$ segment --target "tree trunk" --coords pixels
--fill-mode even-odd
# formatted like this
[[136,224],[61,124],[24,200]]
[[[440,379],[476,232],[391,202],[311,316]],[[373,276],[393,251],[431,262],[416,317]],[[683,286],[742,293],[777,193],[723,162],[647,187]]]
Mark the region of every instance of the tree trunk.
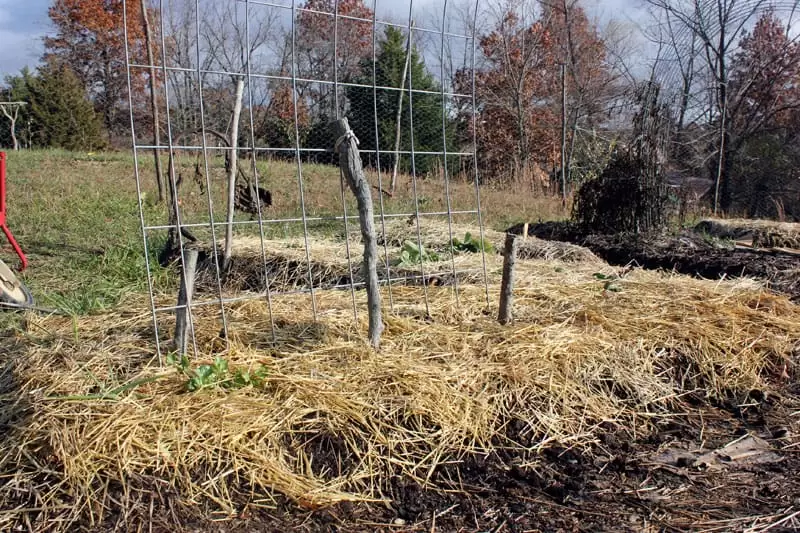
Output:
[[[156,73],[149,20],[145,0],[140,0],[143,27],[149,65],[150,84],[150,101],[153,119],[154,146],[160,146],[160,123],[158,105],[157,106],[155,85],[156,79]],[[154,148],[153,152],[154,158],[157,189],[158,189],[158,204],[164,201],[164,187],[159,148]]]
[[23,104],[13,103],[11,106],[11,111],[7,110],[5,105],[0,104],[0,109],[5,116],[9,119],[10,123],[10,133],[12,140],[13,146],[13,150],[15,151],[19,150],[19,145],[18,140],[16,136],[16,123],[18,116],[19,110],[19,106]]
[[182,275],[177,304],[176,309],[176,323],[174,335],[174,347],[180,356],[184,356],[187,352],[188,342],[187,331],[190,333],[193,339],[195,334],[191,317],[191,303],[193,298],[197,264],[199,253],[197,247],[184,247]]
[[15,130],[16,122],[16,115],[15,117],[11,119],[10,132],[12,139],[13,146],[13,150],[15,151],[19,150],[19,145]]
[[[402,112],[404,91],[407,76],[410,65],[411,37],[411,27],[407,39],[406,56],[399,89],[398,94],[398,106],[396,116],[396,124],[395,155],[394,165],[390,187],[389,195],[393,196],[395,192],[400,157],[401,127]],[[413,29],[413,21],[412,26]]]
[[[724,52],[725,48],[725,27],[720,19],[720,32],[719,36],[717,81],[718,83],[718,103],[721,115],[720,126],[718,165],[715,183],[714,215],[717,215],[720,207],[720,189],[722,186],[724,193],[728,190],[726,167],[726,154],[728,137],[727,124],[728,117],[727,68]],[[722,11],[718,14],[722,17]],[[725,209],[730,206],[724,206],[723,209]]]
[[223,258],[223,271],[229,267],[231,259],[233,224],[234,211],[237,170],[238,164],[238,146],[239,124],[241,112],[244,86],[244,80],[240,79],[237,81],[235,105],[233,112],[232,123],[230,135],[230,165],[228,179],[228,201],[226,223],[226,233],[225,246]]
[[360,226],[364,245],[364,256],[363,263],[364,275],[367,281],[366,287],[369,311],[369,337],[370,343],[375,349],[379,349],[380,339],[383,328],[381,313],[381,300],[377,268],[379,258],[374,220],[373,205],[370,186],[364,174],[355,136],[350,128],[346,117],[334,122],[334,130],[337,140],[334,148],[339,154],[339,160],[341,168],[350,188],[356,197],[358,204]]
[[[724,101],[722,104],[719,137],[719,146],[717,162],[717,170],[715,178],[713,212],[716,217],[721,206],[720,199],[720,193],[722,188],[723,198],[728,195],[728,178],[726,170],[726,154],[728,137],[726,120],[727,116],[727,106]],[[724,210],[730,206],[722,206]]]

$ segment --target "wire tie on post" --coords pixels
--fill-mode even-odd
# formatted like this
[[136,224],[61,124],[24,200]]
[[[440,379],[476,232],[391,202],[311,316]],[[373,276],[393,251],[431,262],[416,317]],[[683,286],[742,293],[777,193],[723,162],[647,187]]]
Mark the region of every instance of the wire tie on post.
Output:
[[342,143],[351,139],[354,140],[357,146],[360,145],[360,141],[356,136],[352,129],[348,128],[348,130],[336,140],[334,147],[334,152],[339,152],[340,147]]

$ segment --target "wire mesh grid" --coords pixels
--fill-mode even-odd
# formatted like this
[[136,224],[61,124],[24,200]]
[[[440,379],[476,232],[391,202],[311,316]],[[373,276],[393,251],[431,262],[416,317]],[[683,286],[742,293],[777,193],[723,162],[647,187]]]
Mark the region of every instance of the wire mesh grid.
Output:
[[[418,284],[424,312],[429,313],[429,283],[447,278],[455,305],[459,303],[459,279],[483,285],[488,305],[486,247],[480,246],[480,261],[466,268],[455,261],[456,227],[473,227],[485,242],[474,128],[458,128],[456,114],[476,118],[475,80],[465,93],[453,90],[456,71],[474,73],[479,0],[455,6],[442,2],[334,0],[271,2],[248,0],[158,0],[153,3],[149,50],[134,49],[125,38],[129,104],[137,191],[158,356],[169,347],[171,316],[185,307],[170,304],[154,279],[152,266],[157,260],[186,276],[186,245],[200,249],[199,287],[188,306],[190,346],[199,354],[190,312],[201,307],[218,308],[222,338],[230,339],[229,305],[254,298],[266,301],[274,338],[273,298],[305,294],[316,321],[320,311],[317,295],[319,290],[350,290],[354,319],[362,306],[360,270],[361,245],[355,203],[344,184],[329,127],[333,120],[346,116],[360,141],[361,159],[374,190],[375,215],[383,257],[380,279],[385,291],[384,307],[393,310],[392,287],[396,284]],[[446,234],[445,250],[430,263],[423,228],[432,223]],[[166,209],[151,209],[153,174],[163,167]],[[340,255],[339,269],[333,277],[319,264]],[[415,252],[410,267],[396,257],[403,246]],[[137,84],[151,87],[149,104],[140,100]],[[233,244],[232,258],[228,262],[224,245],[229,236]],[[236,215],[229,219],[225,207],[232,200]],[[242,263],[258,271],[241,273]],[[125,19],[125,29],[140,22]]]

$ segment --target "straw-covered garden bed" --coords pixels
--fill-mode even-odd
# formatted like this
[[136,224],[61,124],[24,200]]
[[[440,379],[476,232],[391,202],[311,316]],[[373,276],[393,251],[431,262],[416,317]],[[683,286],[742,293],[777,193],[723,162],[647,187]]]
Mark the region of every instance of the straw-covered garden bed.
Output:
[[[778,223],[767,221],[727,221],[717,219],[702,222],[695,228],[682,230],[676,233],[632,234],[588,234],[576,225],[568,222],[550,222],[530,225],[528,234],[554,243],[579,245],[582,249],[587,249],[609,263],[622,266],[632,264],[651,269],[662,269],[713,280],[740,277],[750,277],[762,280],[773,290],[787,295],[795,301],[800,301],[800,253],[797,229],[800,224]],[[508,229],[514,233],[522,233],[522,224]]]
[[[354,323],[349,291],[317,291],[319,322],[314,322],[306,295],[272,298],[275,339],[264,300],[230,305],[230,347],[225,351],[214,309],[201,307],[195,317],[201,356],[183,365],[159,366],[151,341],[153,326],[146,298],[132,298],[115,313],[81,318],[27,316],[26,327],[0,340],[3,367],[0,376],[0,531],[220,530],[460,531],[577,528],[642,531],[657,518],[668,523],[690,522],[688,496],[700,498],[694,486],[677,491],[676,480],[688,484],[697,472],[648,474],[637,454],[646,448],[654,453],[671,438],[712,446],[729,407],[769,402],[777,410],[774,393],[797,375],[800,307],[748,280],[713,282],[641,270],[620,273],[596,263],[520,261],[514,325],[501,328],[494,319],[499,258],[490,262],[490,306],[482,285],[460,285],[457,307],[451,287],[427,287],[431,318],[422,316],[422,287],[394,287],[381,352],[375,353],[364,343],[365,317]],[[703,517],[765,520],[797,485],[785,475],[773,495]],[[215,384],[191,392],[186,386],[200,365],[208,364],[228,365]],[[643,511],[624,498],[658,486],[685,510],[670,512],[663,500],[637,500]],[[797,416],[781,419],[789,429],[774,445],[790,458]],[[232,519],[230,530],[211,525],[215,519]]]
[[[228,291],[264,291],[268,285],[271,292],[287,292],[314,289],[350,288],[351,283],[357,288],[363,288],[364,278],[361,268],[363,251],[359,229],[352,227],[346,247],[343,236],[315,239],[308,243],[301,237],[286,239],[262,239],[258,236],[237,236],[232,247],[233,260],[228,271],[221,273],[222,286]],[[486,229],[482,235],[471,226],[422,218],[417,226],[416,220],[392,219],[385,222],[385,232],[378,236],[380,267],[377,274],[384,284],[420,286],[430,285],[483,284],[485,275],[479,246],[485,248],[488,263],[495,264],[504,244],[504,233]],[[600,260],[586,248],[569,243],[548,241],[531,236],[518,246],[518,256],[524,259],[543,259],[571,263],[580,262],[601,264]],[[202,250],[197,284],[201,291],[218,291],[216,261],[223,256],[220,242],[216,256],[210,246]],[[424,261],[403,261],[401,257],[405,245],[418,249],[421,243]],[[473,246],[465,251],[465,242]]]
[[695,226],[695,230],[717,238],[750,241],[754,247],[780,247],[791,248],[800,250],[800,223],[780,222],[765,220],[739,219],[707,219],[701,221]]

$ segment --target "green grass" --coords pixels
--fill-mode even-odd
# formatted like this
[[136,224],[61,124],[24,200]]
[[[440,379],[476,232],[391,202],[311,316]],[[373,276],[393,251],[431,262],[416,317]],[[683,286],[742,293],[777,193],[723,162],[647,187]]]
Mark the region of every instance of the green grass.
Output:
[[[147,278],[133,160],[130,152],[82,153],[48,150],[8,152],[8,224],[30,259],[30,266],[23,276],[39,305],[78,315],[100,312],[116,305],[128,294],[147,292]],[[331,219],[342,214],[342,204],[339,171],[335,166],[303,164],[303,183],[307,216],[326,219],[307,223],[311,234],[322,236],[342,236],[344,231],[343,221]],[[518,222],[561,217],[557,199],[537,197],[525,191],[485,188],[481,190],[485,225],[499,230]],[[258,161],[260,184],[272,192],[274,205],[263,217],[277,219],[301,216],[296,164],[290,161]],[[194,180],[195,156],[176,157],[176,170],[185,177],[179,194],[184,223],[209,223],[209,198]],[[152,155],[142,152],[139,159],[145,222],[150,225],[162,225],[167,223],[167,207],[155,203]],[[162,291],[176,290],[176,277],[156,264],[158,250],[166,238],[166,230],[148,231],[148,248],[155,289]],[[446,211],[447,203],[441,178],[431,177],[416,180],[420,211]],[[211,159],[211,199],[215,222],[225,221],[225,174],[221,158]],[[394,198],[384,197],[385,213],[407,213],[415,210],[411,177],[400,175]],[[455,210],[475,209],[475,190],[473,184],[465,180],[451,181],[451,207]],[[303,235],[303,225],[299,222],[266,223],[264,230],[269,239]],[[345,196],[348,214],[357,215],[356,202],[348,189]],[[257,233],[258,225],[236,226],[236,233]],[[456,216],[456,222],[478,225],[476,216]],[[0,257],[15,265],[13,252],[3,246]],[[192,230],[200,240],[211,239],[210,230]],[[240,161],[249,175],[253,173],[250,160]],[[237,212],[236,220],[251,221],[251,216]],[[377,175],[368,171],[371,182],[377,184]],[[225,229],[218,226],[216,235],[219,240]],[[351,231],[356,231],[357,220],[351,220]]]
[[[131,157],[123,154],[73,154],[61,151],[21,151],[8,154],[8,223],[29,258],[30,265],[24,274],[25,281],[32,291],[38,305],[56,308],[66,313],[85,314],[100,311],[115,306],[127,293],[147,291],[147,282]],[[155,281],[160,284],[168,283],[164,272],[154,267]],[[4,247],[2,257],[13,263],[13,255]]]

